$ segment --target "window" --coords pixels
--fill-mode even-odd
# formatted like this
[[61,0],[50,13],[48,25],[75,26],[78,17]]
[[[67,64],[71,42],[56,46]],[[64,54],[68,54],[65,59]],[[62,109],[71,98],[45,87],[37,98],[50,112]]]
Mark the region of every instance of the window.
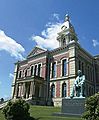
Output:
[[81,61],[79,59],[79,70],[81,70]]
[[66,76],[66,69],[67,71],[66,64],[66,59],[62,60],[62,76]]
[[56,85],[52,84],[51,89],[51,96],[52,98],[55,97],[55,86]]
[[92,94],[91,87],[89,85],[89,96],[93,95]]
[[66,41],[64,37],[63,40],[63,46],[66,45]]
[[41,64],[39,64],[38,67],[38,75],[40,78],[41,68]]
[[34,66],[31,66],[31,76],[33,76],[33,72],[35,72],[33,70]]
[[25,70],[25,78],[27,75],[27,70]]
[[90,82],[90,69],[88,65],[88,76],[87,77]]
[[20,71],[19,74],[19,78],[21,78],[22,71]]
[[37,75],[37,65],[35,65],[34,72],[34,76]]
[[54,63],[56,62],[52,63],[52,78],[55,78],[56,76],[56,63]]
[[62,86],[62,97],[66,97],[67,96],[66,91],[66,83],[63,83]]
[[84,74],[84,63],[82,61],[82,74]]

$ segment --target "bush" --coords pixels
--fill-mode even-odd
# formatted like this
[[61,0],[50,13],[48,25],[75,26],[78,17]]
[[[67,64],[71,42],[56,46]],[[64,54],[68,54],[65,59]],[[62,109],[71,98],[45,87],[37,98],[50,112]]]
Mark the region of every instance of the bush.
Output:
[[85,105],[85,112],[82,117],[86,120],[99,120],[99,93],[96,94],[88,98],[87,99]]
[[9,101],[7,105],[6,106],[5,108],[4,106],[3,112],[5,116],[6,119],[9,120],[29,120],[30,116],[29,111],[29,104],[24,101],[25,100],[20,99],[19,100],[13,101]]
[[1,98],[1,102],[4,102],[4,100],[5,99]]

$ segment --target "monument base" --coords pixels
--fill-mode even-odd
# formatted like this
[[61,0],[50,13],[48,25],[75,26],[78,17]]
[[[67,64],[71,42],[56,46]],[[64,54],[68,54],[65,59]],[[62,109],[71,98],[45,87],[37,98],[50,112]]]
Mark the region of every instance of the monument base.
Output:
[[74,97],[73,99],[69,98],[64,98],[62,99],[62,103],[61,114],[67,115],[71,115],[72,117],[72,115],[76,116],[80,116],[84,113],[85,107],[85,98],[84,97],[82,98]]

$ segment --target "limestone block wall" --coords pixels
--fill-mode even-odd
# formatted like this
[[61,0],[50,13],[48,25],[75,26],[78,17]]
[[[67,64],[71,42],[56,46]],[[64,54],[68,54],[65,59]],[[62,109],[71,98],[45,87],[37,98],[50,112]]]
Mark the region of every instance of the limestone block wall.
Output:
[[69,75],[72,76],[70,75],[75,75],[75,60],[71,59],[71,61],[69,61]]
[[[54,84],[55,86],[55,95],[53,99],[52,97],[52,99],[54,106],[61,106],[62,104],[62,97],[63,99],[62,94],[62,84],[66,83],[66,97],[69,97],[70,95],[70,90],[72,90],[72,86],[74,81],[73,80],[65,79],[60,81],[55,80],[57,81],[51,81],[50,84],[50,88],[51,90],[51,85]],[[50,92],[51,92],[51,91],[50,90]]]
[[94,64],[94,60],[93,56],[92,56],[86,51],[82,48],[80,47],[82,46],[78,45],[76,47],[76,58],[75,63],[76,61],[76,69],[77,67],[76,72],[77,75],[77,70],[79,69],[83,72],[81,73],[85,75],[85,81],[86,79],[85,84],[85,95],[88,96],[93,95],[95,92],[95,81],[96,81],[94,76],[95,76],[94,72],[95,74]]

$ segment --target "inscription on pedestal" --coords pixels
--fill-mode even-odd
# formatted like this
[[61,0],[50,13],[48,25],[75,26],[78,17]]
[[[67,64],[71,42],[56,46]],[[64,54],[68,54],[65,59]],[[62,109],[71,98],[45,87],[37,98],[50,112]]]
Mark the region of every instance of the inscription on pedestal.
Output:
[[63,100],[62,98],[62,111],[60,112],[73,115],[80,115],[84,112],[85,102],[85,98],[78,98],[68,99],[64,98]]

